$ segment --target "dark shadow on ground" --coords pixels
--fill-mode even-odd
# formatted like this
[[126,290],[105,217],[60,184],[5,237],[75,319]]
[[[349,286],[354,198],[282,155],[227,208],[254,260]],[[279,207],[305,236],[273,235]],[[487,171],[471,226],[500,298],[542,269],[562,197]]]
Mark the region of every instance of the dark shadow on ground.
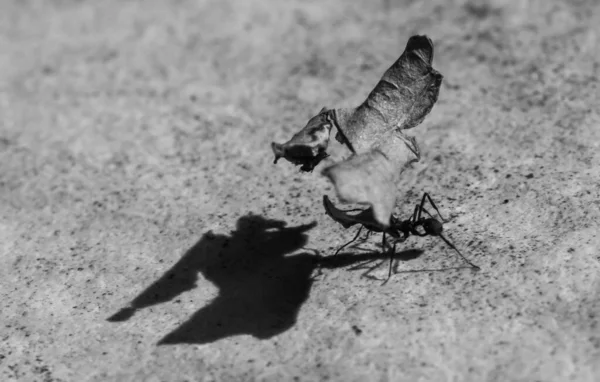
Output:
[[184,292],[195,288],[199,273],[219,289],[219,296],[195,313],[189,320],[163,338],[158,344],[193,343],[206,343],[237,334],[250,334],[258,338],[267,338],[285,331],[295,323],[298,310],[308,296],[312,282],[311,274],[318,264],[318,255],[308,253],[285,257],[285,255],[302,248],[308,242],[305,232],[314,227],[316,223],[287,228],[285,222],[266,219],[260,216],[248,215],[239,219],[235,231],[229,236],[207,233],[167,272],[132,301],[130,305],[110,317],[108,321],[115,322],[129,320],[137,310],[171,300]]
[[[382,252],[376,253],[368,252],[363,254],[349,253],[341,253],[335,256],[324,257],[320,259],[320,268],[330,268],[328,269],[351,266],[348,269],[349,271],[364,270],[361,276],[366,278],[377,279],[369,274],[390,260],[390,252]],[[407,261],[418,258],[425,252],[419,249],[410,249],[393,254],[392,259],[395,264],[393,274],[397,274],[398,261]]]
[[[308,243],[306,232],[314,227],[316,223],[286,228],[286,222],[266,219],[255,215],[247,215],[238,220],[236,230],[229,236],[207,232],[173,267],[141,293],[126,307],[107,319],[112,322],[127,321],[140,309],[172,300],[181,294],[195,288],[200,274],[219,289],[218,296],[195,313],[186,321],[159,341],[159,345],[172,344],[204,344],[235,335],[248,334],[260,339],[265,339],[280,334],[294,325],[300,308],[309,296],[314,270],[339,268],[354,265],[348,269],[372,269],[366,264],[389,259],[389,253],[342,253],[336,256],[321,256],[317,253],[303,253],[285,256],[302,248]],[[394,259],[404,261],[416,258],[422,254],[423,250],[407,250],[395,254]]]
[[[330,269],[344,267],[352,265],[355,265],[348,270],[361,269],[361,265],[378,261],[385,261],[389,260],[389,253],[379,253],[367,252],[358,254],[354,252],[350,252],[346,253],[341,253],[335,256],[321,257],[319,263],[321,268]],[[395,262],[400,261],[407,261],[418,258],[425,252],[419,249],[410,249],[404,251],[398,252],[394,254],[393,258]]]
[[[319,261],[320,268],[336,268],[350,266],[346,269],[350,271],[365,270],[360,276],[363,277],[378,280],[378,278],[371,276],[371,272],[378,268],[390,260],[390,253],[388,249],[384,252],[373,253],[371,249],[361,247],[360,245],[367,241],[369,238],[362,238],[356,245],[348,247],[353,252],[344,253],[340,253],[336,256],[321,257]],[[412,260],[421,256],[425,252],[421,249],[414,249],[414,248],[394,253],[392,257],[392,277],[397,274],[410,273],[444,272],[453,270],[474,269],[469,265],[463,265],[451,267],[399,270],[400,263]],[[364,253],[356,254],[355,250],[364,250]]]
[[[372,279],[379,280],[378,278],[371,276],[371,272],[387,263],[390,258],[390,254],[381,252],[377,253],[368,252],[363,254],[349,253],[341,253],[336,256],[325,257],[321,258],[319,263],[321,268],[336,268],[349,266],[347,270],[352,271],[365,270],[360,276]],[[473,269],[468,265],[439,268],[427,268],[419,269],[399,270],[400,263],[412,260],[421,256],[425,252],[420,249],[408,249],[394,254],[392,260],[393,260],[392,277],[397,274],[414,273],[445,272],[453,270]]]

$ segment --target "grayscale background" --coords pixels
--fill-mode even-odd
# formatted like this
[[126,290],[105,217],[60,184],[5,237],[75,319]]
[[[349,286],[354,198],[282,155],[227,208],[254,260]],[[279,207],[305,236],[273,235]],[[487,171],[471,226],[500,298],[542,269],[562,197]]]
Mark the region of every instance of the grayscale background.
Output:
[[[596,1],[358,1],[240,0],[189,1],[0,1],[0,381],[591,381],[600,379],[600,115],[600,3]],[[355,229],[345,230],[323,213],[322,195],[336,196],[329,182],[319,174],[323,167],[349,154],[334,145],[331,158],[306,175],[284,160],[274,166],[270,143],[286,141],[323,107],[356,107],[403,50],[410,35],[427,34],[436,46],[433,67],[445,75],[438,102],[424,122],[412,131],[422,149],[422,160],[402,175],[396,214],[407,219],[424,190],[430,193],[450,222],[444,228],[457,247],[483,270],[451,269],[463,264],[440,239],[412,237],[399,248],[393,277],[384,287],[379,280],[387,276],[387,257],[381,253],[379,234],[333,259],[334,250],[354,236]]]

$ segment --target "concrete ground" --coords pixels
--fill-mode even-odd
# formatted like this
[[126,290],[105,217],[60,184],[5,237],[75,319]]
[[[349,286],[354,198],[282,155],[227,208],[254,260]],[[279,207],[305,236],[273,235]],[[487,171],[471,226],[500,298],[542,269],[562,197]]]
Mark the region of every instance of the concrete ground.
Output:
[[[0,4],[0,381],[596,381],[600,374],[600,85],[600,2],[591,0],[555,1],[299,1],[148,1],[3,0]],[[434,67],[445,76],[438,102],[423,124],[411,131],[421,144],[422,161],[406,171],[399,185],[398,215],[407,218],[423,192],[429,191],[450,221],[444,228],[459,249],[483,270],[451,269],[464,265],[439,238],[410,238],[396,259],[394,277],[383,287],[388,262],[378,246],[380,235],[330,258],[356,231],[344,229],[323,213],[322,195],[336,196],[320,169],[306,175],[284,160],[274,166],[270,143],[285,141],[323,107],[353,106],[361,102],[413,34],[427,34],[435,43]],[[328,163],[347,155],[338,145]]]

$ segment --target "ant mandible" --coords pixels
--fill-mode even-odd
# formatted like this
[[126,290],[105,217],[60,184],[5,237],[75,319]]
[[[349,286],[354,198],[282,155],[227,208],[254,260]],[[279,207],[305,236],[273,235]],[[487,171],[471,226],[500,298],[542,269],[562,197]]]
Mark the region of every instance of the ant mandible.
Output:
[[[443,234],[443,226],[442,222],[446,222],[432,199],[428,193],[424,193],[420,204],[416,205],[413,213],[411,217],[405,220],[401,220],[393,215],[390,218],[390,223],[388,227],[384,227],[376,222],[373,216],[373,212],[371,208],[365,209],[341,210],[335,207],[326,194],[323,198],[324,207],[328,215],[347,229],[357,224],[361,225],[354,238],[342,246],[335,252],[334,256],[338,254],[341,250],[349,245],[358,239],[361,233],[363,228],[367,228],[367,237],[374,232],[382,232],[382,249],[385,250],[387,244],[386,235],[392,236],[394,240],[390,257],[388,276],[384,283],[388,281],[391,276],[392,271],[393,257],[395,253],[397,244],[405,241],[411,234],[417,236],[435,236],[439,237],[449,246],[468,264],[475,270],[481,270],[478,266],[469,261]],[[435,210],[442,221],[441,222],[432,216],[424,207],[427,200]],[[348,215],[347,212],[362,211],[358,214],[354,215]],[[422,227],[423,232],[418,231],[417,227]],[[430,216],[424,217],[423,212]]]

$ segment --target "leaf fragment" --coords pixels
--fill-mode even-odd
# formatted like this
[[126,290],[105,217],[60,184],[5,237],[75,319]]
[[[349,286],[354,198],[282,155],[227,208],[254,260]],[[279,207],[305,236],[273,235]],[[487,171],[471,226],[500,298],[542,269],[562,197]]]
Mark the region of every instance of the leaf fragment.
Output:
[[323,174],[328,177],[335,186],[338,196],[343,202],[352,203],[358,203],[370,205],[373,210],[374,219],[381,225],[385,227],[389,226],[390,217],[396,202],[397,189],[396,184],[402,171],[413,162],[419,159],[419,150],[414,139],[406,136],[400,132],[394,132],[390,139],[379,143],[371,151],[353,156],[346,160],[335,164],[323,170]]
[[310,119],[304,128],[293,136],[288,142],[281,144],[272,142],[271,146],[275,155],[274,164],[281,158],[284,158],[295,165],[301,165],[300,171],[310,172],[325,158],[329,156],[326,152],[329,143],[330,131],[333,125],[330,119],[329,110],[323,108],[319,114]]
[[376,221],[374,217],[372,208],[368,208],[360,211],[360,213],[353,215],[348,214],[349,211],[344,211],[336,208],[327,195],[323,195],[323,205],[327,215],[347,229],[357,224],[361,224],[374,231],[383,231],[385,228]]
[[346,143],[352,152],[361,153],[370,150],[374,144],[386,138],[392,130],[402,130],[414,127],[421,123],[431,110],[437,100],[443,76],[431,66],[433,55],[433,42],[426,36],[417,36],[410,38],[403,53],[395,63],[388,69],[363,103],[356,108],[336,109],[334,113],[338,128],[341,134],[336,137],[341,143]]

